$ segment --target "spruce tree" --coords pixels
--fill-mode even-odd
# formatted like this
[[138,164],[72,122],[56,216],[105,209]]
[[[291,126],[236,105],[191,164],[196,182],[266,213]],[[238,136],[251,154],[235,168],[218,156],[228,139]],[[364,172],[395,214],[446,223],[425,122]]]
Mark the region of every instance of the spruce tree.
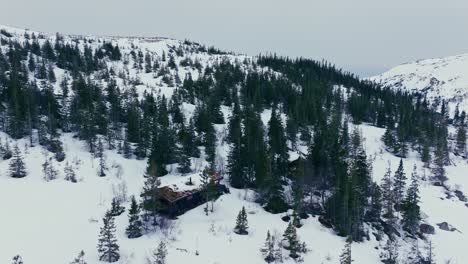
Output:
[[76,174],[72,166],[72,165],[69,164],[68,161],[67,161],[64,168],[65,180],[68,181],[75,183],[77,182],[76,175]]
[[103,143],[101,139],[99,139],[98,142],[95,155],[99,160],[99,167],[98,176],[102,177],[106,176],[107,165],[106,164],[104,152],[104,148]]
[[216,148],[217,139],[216,135],[216,131],[212,123],[210,122],[207,128],[207,131],[205,131],[204,142],[205,149],[206,159],[210,164],[210,168],[213,169],[215,168]]
[[242,140],[241,117],[240,108],[238,103],[239,102],[235,101],[233,112],[229,120],[228,133],[229,131],[228,138],[231,144],[229,152],[227,161],[228,165],[227,165],[230,183],[232,187],[237,188],[242,188],[246,187],[247,183],[245,177],[244,168],[243,164],[244,158],[242,154]]
[[382,196],[383,216],[386,218],[390,219],[394,218],[394,201],[393,182],[390,165],[387,169],[387,170],[383,178],[382,179],[381,190],[382,188]]
[[72,264],[87,264],[87,262],[85,260],[85,252],[82,250],[81,250],[76,258],[71,262],[69,263]]
[[271,154],[272,169],[272,173],[281,176],[285,176],[288,160],[288,151],[286,143],[286,138],[284,133],[284,129],[280,117],[277,113],[275,108],[273,106],[270,120],[268,124],[268,134],[269,142],[268,140],[269,150]]
[[180,155],[178,167],[178,171],[183,174],[187,174],[191,172],[192,172],[191,166],[191,162],[189,157],[185,151],[182,151],[181,155]]
[[387,127],[384,134],[382,138],[382,140],[386,146],[388,150],[392,151],[393,152],[394,147],[395,149],[395,141],[396,141],[393,129],[387,125]]
[[407,179],[403,166],[403,161],[401,158],[400,161],[398,168],[395,172],[394,176],[393,189],[393,193],[395,202],[395,206],[396,210],[400,211],[401,207],[401,205],[404,199],[404,195],[406,184],[406,179]]
[[425,260],[424,264],[436,264],[435,254],[434,252],[434,248],[431,240],[430,239],[427,243],[426,248],[427,255],[425,256]]
[[432,169],[433,178],[440,184],[444,185],[446,180],[447,180],[445,168],[446,163],[446,159],[444,151],[445,147],[444,143],[441,142],[441,140],[438,140],[435,147],[434,154],[433,165],[431,171]]
[[203,190],[205,201],[206,202],[204,210],[206,215],[208,215],[210,201],[211,203],[211,212],[215,211],[214,210],[214,201],[216,197],[217,190],[216,188],[216,184],[213,177],[213,171],[208,167],[207,167],[200,173],[200,178]]
[[351,264],[353,260],[352,259],[352,248],[351,246],[352,242],[352,238],[350,237],[348,237],[346,241],[346,243],[340,256],[340,264]]
[[130,143],[128,139],[127,133],[125,133],[125,137],[122,146],[122,150],[123,154],[126,159],[130,159],[132,156],[132,151]]
[[3,160],[7,160],[11,158],[12,158],[13,154],[10,147],[9,142],[9,141],[7,138],[5,145],[6,146],[2,149],[3,154],[2,158]]
[[351,152],[350,180],[351,182],[349,197],[349,226],[352,238],[355,240],[361,240],[364,233],[364,214],[368,206],[368,201],[370,197],[370,188],[372,184],[369,166],[366,153],[362,145],[362,139],[359,130],[354,130],[351,140],[353,146]]
[[366,220],[375,224],[379,223],[381,214],[382,212],[382,192],[380,188],[376,183],[372,183],[371,190],[371,194],[370,199],[371,197],[370,207],[366,214]]
[[23,264],[23,261],[21,256],[19,255],[17,255],[13,257],[12,260],[12,264]]
[[288,209],[288,205],[285,201],[284,193],[283,192],[283,188],[280,175],[272,173],[270,159],[270,155],[267,155],[264,161],[266,163],[265,172],[265,179],[262,188],[264,189],[265,195],[264,199],[266,203],[265,208],[268,212],[275,213],[279,213],[284,212]]
[[53,161],[54,160],[46,155],[45,157],[45,161],[42,165],[42,168],[44,177],[43,177],[46,181],[50,181],[55,179],[58,177],[58,173],[54,166]]
[[129,224],[126,230],[127,237],[130,238],[137,238],[142,236],[142,223],[140,219],[140,209],[138,205],[134,196],[132,196],[130,209],[129,210]]
[[[156,218],[158,206],[157,200],[159,195],[159,187],[161,183],[159,177],[158,169],[156,164],[152,161],[148,159],[148,165],[146,171],[144,175],[145,180],[141,196],[143,199],[142,204],[143,202],[143,208],[146,212],[150,212],[153,219],[153,223],[156,224]],[[145,213],[144,220],[147,221],[149,215]]]
[[275,238],[270,235],[270,231],[268,229],[266,240],[263,247],[260,250],[264,259],[267,263],[271,263],[275,261],[276,261],[275,243],[274,239]]
[[110,211],[108,213],[115,217],[120,215],[125,211],[125,207],[121,206],[121,204],[120,200],[115,197],[113,199],[112,197],[111,207]]
[[419,264],[424,263],[423,257],[421,254],[419,246],[419,240],[417,239],[413,239],[410,250],[407,257],[408,259],[408,264]]
[[120,256],[119,251],[119,247],[117,243],[117,240],[115,236],[116,228],[114,221],[114,217],[111,213],[107,213],[103,219],[103,226],[101,227],[97,247],[99,255],[99,260],[107,262],[115,262],[119,260]]
[[388,264],[395,264],[399,263],[399,255],[398,257],[399,248],[397,240],[394,239],[390,237],[387,240],[386,244],[383,249],[384,250],[381,254],[380,257],[383,263]]
[[300,221],[301,218],[304,214],[304,195],[305,197],[304,190],[304,162],[301,157],[297,160],[298,164],[296,169],[293,173],[292,186],[291,184],[293,203],[293,222],[296,227],[301,227],[302,225]]
[[242,208],[238,215],[236,220],[236,224],[234,230],[235,233],[242,235],[247,235],[248,233],[248,225],[247,214],[244,206]]
[[17,178],[22,178],[26,176],[27,176],[27,172],[23,158],[19,149],[18,145],[15,145],[14,149],[13,150],[13,155],[11,160],[9,164],[9,173],[10,177]]
[[424,167],[428,168],[430,167],[431,159],[431,151],[428,140],[424,137],[421,144],[422,144],[421,149],[421,160],[424,164]]
[[456,140],[456,153],[460,155],[464,155],[466,152],[466,139],[467,141],[466,134],[466,130],[464,124],[462,124],[458,127],[457,131]]
[[414,234],[418,231],[420,219],[421,219],[420,213],[419,200],[419,177],[417,174],[417,169],[415,165],[411,177],[411,183],[408,189],[407,193],[406,198],[403,202],[403,207],[402,205],[403,213],[403,228],[409,232],[409,233]]
[[149,264],[166,264],[166,259],[168,254],[166,244],[162,241],[161,241],[158,246],[153,252],[151,257],[152,258],[148,260]]
[[285,242],[284,247],[286,249],[290,251],[290,252],[289,256],[295,259],[299,257],[299,253],[301,253],[301,244],[297,236],[297,232],[295,227],[292,222],[289,222],[288,226],[283,235],[283,241]]

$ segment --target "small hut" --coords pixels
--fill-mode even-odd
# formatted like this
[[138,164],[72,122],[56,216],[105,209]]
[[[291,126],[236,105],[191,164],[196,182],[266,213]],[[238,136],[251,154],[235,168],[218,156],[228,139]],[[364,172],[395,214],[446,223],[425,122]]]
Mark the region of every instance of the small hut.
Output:
[[[206,188],[202,187],[196,189],[188,190],[180,190],[180,191],[175,188],[169,186],[165,186],[158,189],[158,211],[162,214],[171,217],[176,217],[183,214],[187,211],[196,207],[206,202],[205,193],[207,191]],[[225,193],[229,193],[229,189],[224,185],[219,183],[222,178],[218,173],[213,173],[213,177],[215,177],[216,191],[216,197],[218,197]]]

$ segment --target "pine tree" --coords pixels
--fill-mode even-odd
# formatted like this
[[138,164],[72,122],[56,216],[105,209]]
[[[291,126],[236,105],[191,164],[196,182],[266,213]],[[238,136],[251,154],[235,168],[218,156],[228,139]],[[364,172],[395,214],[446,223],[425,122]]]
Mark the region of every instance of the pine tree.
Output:
[[21,256],[19,255],[17,255],[13,257],[12,260],[12,264],[23,264],[23,261]]
[[395,207],[398,212],[401,208],[401,205],[404,199],[404,195],[406,183],[406,179],[407,179],[403,166],[403,161],[404,160],[400,159],[399,167],[398,168],[394,175],[393,190],[394,197],[395,203]]
[[393,182],[390,165],[387,169],[387,170],[382,180],[381,188],[382,190],[382,195],[383,215],[384,217],[390,219],[394,218],[394,201]]
[[114,221],[114,217],[110,213],[106,213],[105,217],[103,219],[103,225],[100,230],[100,233],[97,246],[99,255],[99,260],[107,262],[115,262],[119,260],[120,256],[119,251],[119,247],[117,243],[117,240],[115,236],[116,228]]
[[130,143],[128,139],[128,133],[124,134],[126,135],[123,142],[122,149],[123,154],[125,158],[130,159],[132,156],[132,151]]
[[211,212],[213,212],[214,208],[214,200],[216,197],[216,185],[213,176],[213,171],[207,167],[200,173],[200,178],[206,202],[204,210],[206,215],[208,215],[209,209],[209,203],[211,200]]
[[421,153],[421,160],[424,164],[424,167],[428,168],[430,167],[431,159],[431,153],[429,144],[427,139],[425,137],[422,142]]
[[228,156],[227,165],[228,169],[229,179],[231,186],[235,188],[242,188],[246,187],[247,183],[245,178],[243,162],[244,160],[242,153],[242,143],[241,114],[239,105],[237,97],[236,99],[232,114],[229,121],[228,132],[229,130],[228,138],[231,144]]
[[49,158],[46,154],[45,158],[45,162],[42,165],[44,178],[46,181],[50,181],[56,179],[58,175],[58,173],[54,166],[52,158]]
[[126,230],[127,237],[130,238],[137,238],[142,236],[142,223],[140,219],[140,210],[138,205],[134,196],[132,196],[130,209],[129,210],[129,224]]
[[157,249],[154,250],[151,257],[148,262],[151,264],[166,264],[166,259],[168,254],[166,244],[162,241],[161,241],[158,246]]
[[105,162],[104,148],[103,143],[101,139],[99,139],[98,142],[95,155],[98,159],[99,157],[99,167],[98,176],[102,177],[106,176],[105,170],[106,171],[107,169],[106,160]]
[[346,241],[345,247],[344,247],[342,252],[340,256],[340,264],[351,264],[353,260],[352,259],[352,250],[351,246],[352,242],[352,238],[350,237],[348,237]]
[[297,232],[295,226],[291,223],[293,222],[289,222],[288,226],[283,235],[283,240],[285,244],[284,248],[290,251],[290,252],[289,256],[295,259],[299,257],[300,250],[301,248],[301,244],[297,236]]
[[264,259],[267,263],[271,263],[275,261],[276,260],[275,243],[274,238],[270,235],[270,231],[267,231],[267,235],[266,240],[263,247],[259,250],[262,254]]
[[52,83],[55,83],[56,82],[56,78],[52,64],[49,64],[48,67],[47,79]]
[[438,140],[435,147],[434,153],[433,166],[431,170],[434,178],[437,181],[441,184],[444,185],[445,181],[447,180],[445,168],[446,162],[446,158],[444,152],[445,147],[444,143],[441,142],[441,140]]
[[146,52],[145,57],[145,73],[150,73],[152,71],[152,67],[151,56],[149,53],[150,52]]
[[423,260],[423,256],[422,256],[419,248],[418,239],[413,239],[410,251],[409,250],[407,258],[408,260],[407,264],[419,264],[424,263]]
[[379,223],[381,214],[382,212],[382,192],[380,188],[376,183],[372,183],[371,190],[371,200],[370,207],[366,214],[366,220],[373,223]]
[[281,176],[285,176],[288,160],[288,151],[286,143],[286,138],[284,133],[284,129],[279,116],[276,111],[275,107],[273,106],[270,120],[268,124],[269,125],[268,130],[269,146],[269,150],[271,154],[272,169],[272,173]]
[[276,243],[276,237],[274,236],[272,236],[272,240],[274,244],[274,251],[275,263],[283,263],[283,248],[282,241],[277,241]]
[[234,230],[235,233],[242,235],[247,235],[248,233],[248,225],[247,214],[244,206],[242,208],[238,215],[236,220],[236,224]]
[[367,208],[371,192],[370,192],[372,184],[369,166],[366,153],[362,145],[362,138],[360,132],[356,128],[351,138],[352,147],[351,151],[350,180],[349,202],[349,230],[351,235],[354,240],[361,240],[364,234],[364,214]]
[[296,169],[292,173],[293,179],[292,186],[291,184],[293,203],[294,215],[299,216],[301,216],[304,212],[303,207],[304,209],[304,186],[305,162],[302,157],[299,157],[297,161],[297,165]]
[[11,160],[9,164],[9,173],[10,177],[17,178],[22,178],[26,176],[27,176],[27,172],[23,158],[19,149],[18,145],[15,145],[14,149],[13,150],[13,155]]
[[77,182],[76,175],[76,174],[72,166],[72,165],[69,164],[68,161],[67,161],[64,168],[65,180],[75,183]]
[[263,188],[265,191],[265,196],[264,198],[266,203],[264,208],[269,212],[274,213],[279,213],[284,212],[288,209],[288,205],[285,201],[284,193],[283,192],[283,188],[280,175],[272,173],[270,159],[270,155],[267,155],[263,162],[266,164],[265,169],[265,179],[263,184]]
[[207,128],[207,131],[205,131],[204,142],[205,149],[206,159],[210,164],[210,168],[213,169],[215,168],[216,147],[217,138],[216,135],[216,131],[212,123],[210,122]]
[[419,177],[417,174],[417,169],[415,165],[411,177],[411,183],[408,189],[407,193],[406,198],[403,202],[403,207],[402,205],[403,213],[403,221],[402,219],[404,229],[408,231],[409,233],[414,234],[418,231],[419,224],[420,218],[421,220],[420,213],[420,208],[418,204],[419,202]]
[[380,257],[383,263],[388,264],[395,264],[399,263],[398,260],[398,255],[399,247],[397,241],[392,238],[388,238],[386,244],[383,249],[384,250],[381,254]]
[[431,240],[429,240],[426,247],[427,249],[427,257],[426,255],[425,260],[424,264],[436,264],[434,249],[433,245]]
[[121,206],[121,204],[120,200],[114,197],[112,200],[111,204],[111,208],[109,212],[108,213],[115,217],[120,215],[125,211],[125,207]]
[[82,250],[81,250],[76,258],[71,262],[69,263],[72,264],[87,264],[87,262],[85,260],[85,252]]
[[387,127],[384,134],[382,138],[382,140],[388,149],[389,151],[390,149],[393,153],[393,149],[395,148],[396,141],[393,129],[387,125]]
[[12,158],[13,154],[10,148],[9,142],[10,141],[6,140],[5,147],[3,149],[3,155],[2,159],[4,160],[8,160],[8,159]]
[[466,130],[464,124],[462,124],[458,127],[457,131],[456,142],[456,152],[461,155],[464,155],[466,151]]
[[399,125],[397,129],[397,141],[395,144],[394,150],[394,154],[399,157],[405,158],[407,154],[408,150],[408,146],[405,138],[406,132],[402,126],[403,125]]
[[[143,208],[146,212],[150,211],[153,218],[153,223],[156,224],[156,218],[158,207],[157,198],[158,200],[160,182],[158,170],[157,166],[154,161],[148,160],[148,165],[144,176],[145,180],[141,196],[143,199],[142,204],[143,202]],[[147,221],[148,215],[144,214],[144,220]]]
[[191,172],[192,172],[191,165],[191,161],[189,157],[186,153],[187,152],[183,151],[180,156],[179,161],[178,171],[183,174],[187,174]]

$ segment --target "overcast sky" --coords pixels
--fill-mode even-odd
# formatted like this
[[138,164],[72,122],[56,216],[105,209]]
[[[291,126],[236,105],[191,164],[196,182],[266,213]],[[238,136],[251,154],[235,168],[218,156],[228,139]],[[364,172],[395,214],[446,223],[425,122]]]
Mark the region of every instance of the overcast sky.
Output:
[[268,52],[291,56],[300,56],[318,59],[324,58],[347,70],[366,76],[384,71],[392,66],[417,59],[468,53],[468,0],[462,0],[303,0],[164,0],[0,0],[0,24],[48,32],[109,35],[135,35],[162,36],[180,39],[189,39],[224,49],[252,55]]

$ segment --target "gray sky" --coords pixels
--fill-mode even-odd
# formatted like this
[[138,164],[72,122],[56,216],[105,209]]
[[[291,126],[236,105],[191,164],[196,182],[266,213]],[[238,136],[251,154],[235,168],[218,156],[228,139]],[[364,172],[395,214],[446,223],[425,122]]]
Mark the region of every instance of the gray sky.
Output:
[[84,34],[165,36],[180,39],[189,39],[223,49],[254,55],[263,52],[275,52],[282,55],[307,57],[317,59],[324,58],[347,70],[366,76],[378,73],[398,64],[417,59],[468,53],[468,1],[464,0],[320,0],[179,0],[15,0],[0,0],[1,11],[0,24],[48,32],[56,32]]

